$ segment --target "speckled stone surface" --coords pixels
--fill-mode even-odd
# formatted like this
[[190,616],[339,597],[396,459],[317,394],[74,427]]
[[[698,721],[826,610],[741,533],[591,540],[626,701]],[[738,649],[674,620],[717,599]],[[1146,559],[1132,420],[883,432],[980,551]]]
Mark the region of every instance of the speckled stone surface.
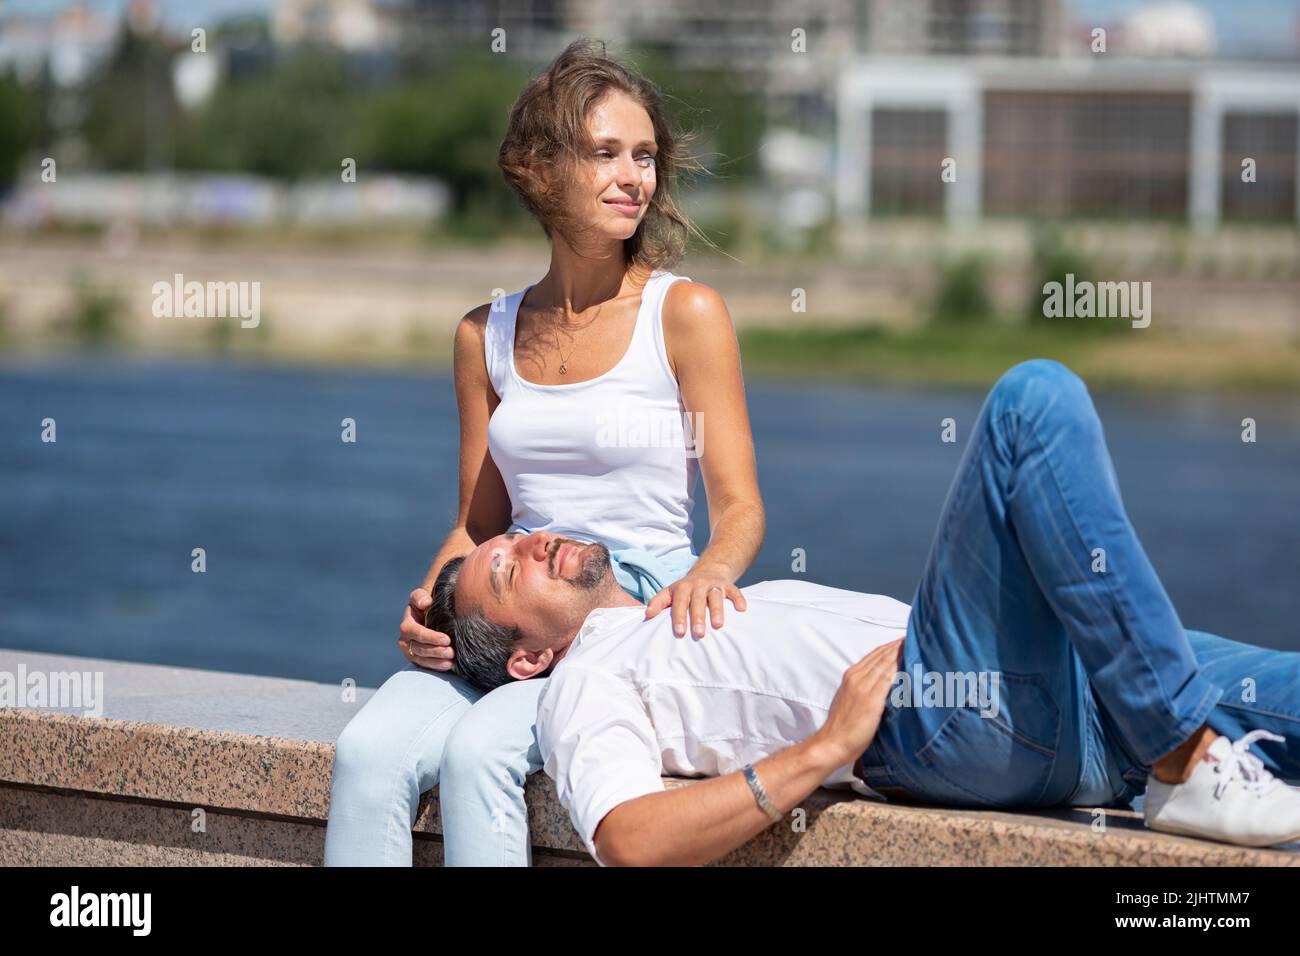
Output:
[[791,824],[777,824],[715,865],[782,866],[948,866],[1300,866],[1300,844],[1289,844],[1287,848],[1264,850],[1239,847],[1148,831],[1138,812],[1106,809],[1102,827],[1094,826],[1097,811],[1075,807],[1050,813],[1016,813],[951,809],[865,800],[821,790],[805,801],[804,833],[796,833]]
[[[210,811],[202,816],[202,829],[197,829],[193,808],[169,807],[0,785],[0,866],[316,866],[323,858],[324,826],[317,823],[297,823]],[[442,866],[442,841],[428,838],[414,841],[415,866]],[[545,851],[534,852],[534,866],[596,865],[588,858],[575,858]]]
[[[357,689],[355,702],[344,702],[340,687],[305,682],[0,650],[0,671],[101,671],[104,676],[104,717],[42,709],[0,708],[0,864],[236,865],[278,863],[306,866],[321,861],[334,747],[338,734],[372,691]],[[822,789],[805,801],[803,815],[771,828],[718,865],[1300,865],[1300,846],[1256,851],[1152,832],[1131,812],[1107,811],[1105,830],[1095,828],[1093,812],[1081,809],[1031,814],[966,811],[870,801]],[[527,795],[535,865],[578,865],[590,862],[544,774],[529,779]],[[441,864],[436,795],[425,794],[414,829],[416,865]],[[208,833],[191,834],[191,810],[199,806],[207,811]]]
[[[188,809],[0,786],[0,864],[30,866],[74,865],[78,866],[169,865],[194,866],[307,866],[319,864],[323,851],[323,828],[313,825],[207,811],[199,819]],[[196,833],[195,825],[201,818],[202,830]]]

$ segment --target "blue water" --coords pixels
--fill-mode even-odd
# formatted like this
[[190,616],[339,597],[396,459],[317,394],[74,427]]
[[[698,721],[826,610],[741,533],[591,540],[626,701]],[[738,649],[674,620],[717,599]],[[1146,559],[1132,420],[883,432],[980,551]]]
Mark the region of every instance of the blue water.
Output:
[[[421,578],[456,509],[456,429],[452,384],[448,375],[79,359],[0,367],[0,646],[71,654],[375,685],[403,663],[394,644],[406,594]],[[1186,625],[1275,648],[1300,649],[1300,402],[1283,399],[1096,394],[1128,510]],[[748,394],[770,527],[764,549],[742,583],[791,576],[791,551],[805,549],[810,580],[891,595],[910,602],[961,447],[939,442],[940,419],[954,417],[963,440],[983,396],[979,391],[749,383]],[[1240,420],[1257,419],[1259,442],[1242,444]],[[357,420],[357,443],[340,442],[341,419]],[[57,443],[41,443],[41,420],[57,420]],[[206,549],[207,573],[191,572],[193,548]],[[705,543],[708,523],[703,505],[696,516],[698,546]]]

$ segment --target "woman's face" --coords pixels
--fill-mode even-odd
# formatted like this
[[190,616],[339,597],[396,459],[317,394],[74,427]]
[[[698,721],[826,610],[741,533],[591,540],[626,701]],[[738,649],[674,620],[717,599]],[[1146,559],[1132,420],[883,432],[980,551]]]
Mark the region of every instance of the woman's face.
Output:
[[589,207],[590,213],[578,208],[579,219],[588,219],[599,236],[625,241],[632,236],[646,214],[657,184],[655,158],[658,150],[650,117],[642,106],[623,92],[610,92],[593,107],[587,121],[587,128],[596,147],[589,161],[581,166],[573,201]]

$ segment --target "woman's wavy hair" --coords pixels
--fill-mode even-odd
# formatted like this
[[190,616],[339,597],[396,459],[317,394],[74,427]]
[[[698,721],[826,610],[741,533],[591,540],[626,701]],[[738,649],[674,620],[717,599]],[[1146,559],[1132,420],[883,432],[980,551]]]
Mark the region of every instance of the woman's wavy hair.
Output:
[[[556,231],[570,241],[581,238],[582,224],[566,212],[566,190],[580,164],[593,154],[596,146],[587,132],[586,122],[593,107],[610,91],[622,91],[643,106],[652,121],[658,152],[655,162],[656,187],[650,206],[633,236],[624,243],[625,262],[648,270],[673,268],[683,257],[690,234],[713,246],[676,204],[673,198],[682,172],[707,172],[699,162],[686,156],[686,146],[693,134],[674,131],[668,124],[660,91],[652,81],[606,56],[604,41],[581,38],[573,42],[538,76],[527,85],[511,107],[508,129],[499,149],[498,165],[512,190],[541,225],[549,240]],[[551,189],[537,172],[542,167],[553,172]]]

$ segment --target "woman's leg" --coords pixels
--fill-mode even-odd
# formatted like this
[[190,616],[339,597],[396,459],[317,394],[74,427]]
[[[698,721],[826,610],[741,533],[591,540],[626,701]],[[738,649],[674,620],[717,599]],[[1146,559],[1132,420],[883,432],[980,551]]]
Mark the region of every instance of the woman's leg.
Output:
[[421,794],[436,785],[448,735],[482,693],[458,677],[410,666],[389,678],[345,727],[337,742],[325,847],[326,866],[412,865],[412,830]]
[[446,866],[530,866],[531,851],[524,791],[527,775],[541,769],[541,756],[536,741],[535,725],[538,700],[547,679],[540,678],[503,685],[484,696],[455,724],[443,750],[439,794]]

